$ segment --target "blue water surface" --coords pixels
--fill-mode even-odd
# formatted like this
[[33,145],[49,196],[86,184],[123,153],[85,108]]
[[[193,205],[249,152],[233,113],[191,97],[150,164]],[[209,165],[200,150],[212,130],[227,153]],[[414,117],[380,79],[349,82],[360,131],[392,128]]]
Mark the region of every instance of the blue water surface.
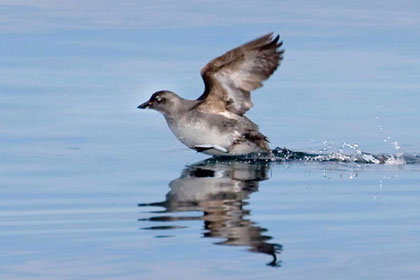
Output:
[[[350,3],[295,1],[241,1],[201,3],[156,1],[123,1],[116,5],[113,1],[13,2],[0,4],[1,23],[0,30],[0,279],[408,279],[420,279],[420,237],[420,115],[418,109],[420,102],[420,5],[413,1],[358,1]],[[135,109],[156,90],[171,89],[186,98],[196,98],[204,91],[199,70],[211,59],[240,44],[272,31],[281,34],[286,52],[281,67],[252,96],[255,107],[247,114],[270,139],[272,148],[306,154],[281,154],[277,160],[214,159],[187,149],[174,138],[159,113]],[[368,155],[387,158],[379,163],[365,161]]]

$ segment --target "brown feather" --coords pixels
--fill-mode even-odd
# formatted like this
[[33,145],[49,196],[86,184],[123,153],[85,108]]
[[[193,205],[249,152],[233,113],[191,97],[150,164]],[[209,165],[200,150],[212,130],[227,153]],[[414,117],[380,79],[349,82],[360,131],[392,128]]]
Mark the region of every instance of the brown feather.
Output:
[[279,36],[272,38],[273,33],[270,33],[234,49],[227,52],[223,55],[212,60],[200,71],[205,84],[205,92],[197,99],[203,101],[197,108],[203,112],[218,113],[228,111],[239,115],[243,115],[247,111],[253,106],[250,95],[251,91],[262,86],[262,82],[270,77],[270,76],[277,68],[282,60],[284,51],[278,49],[282,44],[279,40]]

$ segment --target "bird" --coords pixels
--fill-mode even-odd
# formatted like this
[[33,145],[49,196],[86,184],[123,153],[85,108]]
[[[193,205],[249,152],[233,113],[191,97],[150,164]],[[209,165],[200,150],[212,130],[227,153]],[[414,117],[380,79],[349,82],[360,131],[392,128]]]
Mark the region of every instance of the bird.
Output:
[[278,35],[273,38],[273,33],[269,33],[233,49],[207,63],[200,72],[205,85],[204,92],[195,100],[184,99],[173,92],[168,90],[161,90],[153,93],[149,100],[141,104],[136,108],[143,109],[152,109],[162,113],[170,129],[177,138],[188,147],[202,153],[215,156],[241,156],[255,153],[260,154],[271,154],[268,138],[260,132],[258,126],[244,115],[254,105],[251,101],[251,91],[261,87],[263,81],[268,79],[278,67],[283,58],[284,49],[280,49],[283,43]]

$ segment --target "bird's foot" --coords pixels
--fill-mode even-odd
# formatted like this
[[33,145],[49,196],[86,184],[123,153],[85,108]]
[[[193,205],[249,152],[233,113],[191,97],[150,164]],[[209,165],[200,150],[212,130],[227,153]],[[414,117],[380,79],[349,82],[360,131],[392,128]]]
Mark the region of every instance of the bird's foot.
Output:
[[228,151],[227,149],[217,145],[207,144],[203,144],[199,145],[195,145],[193,148],[198,152],[202,152],[207,150],[214,149],[221,152],[226,153],[228,153]]

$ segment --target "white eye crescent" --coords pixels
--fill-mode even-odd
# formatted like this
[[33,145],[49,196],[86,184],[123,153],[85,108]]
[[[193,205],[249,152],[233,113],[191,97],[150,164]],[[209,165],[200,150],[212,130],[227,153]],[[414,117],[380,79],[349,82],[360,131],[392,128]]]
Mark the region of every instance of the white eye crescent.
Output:
[[163,99],[159,96],[158,96],[155,98],[158,103],[160,103],[162,100]]

